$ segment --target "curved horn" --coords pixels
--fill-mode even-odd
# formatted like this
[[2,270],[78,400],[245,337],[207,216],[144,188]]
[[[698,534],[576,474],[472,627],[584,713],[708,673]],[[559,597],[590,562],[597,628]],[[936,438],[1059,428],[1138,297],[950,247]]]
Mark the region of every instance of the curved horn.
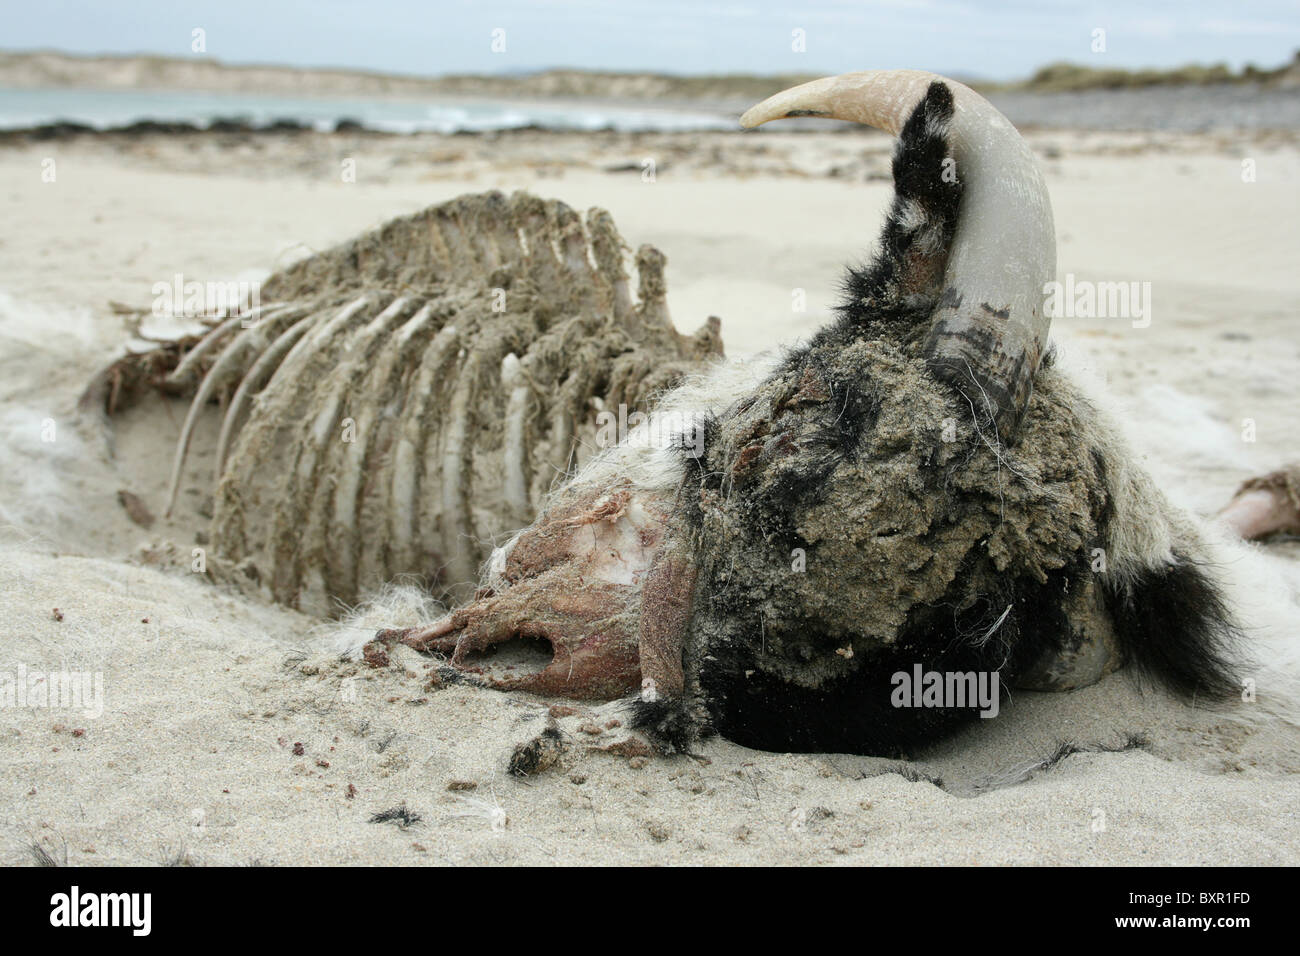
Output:
[[1044,285],[1055,279],[1055,234],[1050,202],[1040,168],[1026,143],[1008,120],[983,97],[961,84],[924,71],[862,71],[813,81],[775,95],[747,111],[739,122],[747,129],[781,117],[812,116],[855,121],[897,134],[932,82],[942,82],[952,91],[955,110],[949,129],[949,144],[964,189],[959,219],[945,274],[945,289],[924,349],[937,376],[959,388],[987,418],[993,421],[1001,437],[1012,436],[1032,393],[1032,381],[1045,349],[1050,323],[1044,304]]

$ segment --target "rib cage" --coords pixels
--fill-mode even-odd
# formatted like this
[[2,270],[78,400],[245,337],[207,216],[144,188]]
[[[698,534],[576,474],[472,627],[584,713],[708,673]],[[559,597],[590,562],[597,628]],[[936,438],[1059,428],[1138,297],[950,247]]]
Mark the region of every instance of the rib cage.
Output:
[[675,332],[666,308],[662,253],[646,245],[635,254],[638,290],[634,299],[624,265],[625,244],[603,209],[581,217],[562,202],[494,192],[466,196],[392,222],[345,245],[304,260],[268,279],[258,308],[215,326],[157,386],[195,395],[177,447],[172,500],[200,408],[220,398],[226,407],[213,468],[217,478],[212,525],[213,571],[258,581],[280,603],[321,614],[356,601],[362,591],[406,574],[443,586],[471,585],[495,538],[531,522],[548,489],[594,450],[599,410],[646,407],[653,396],[721,347],[714,318],[691,339]]

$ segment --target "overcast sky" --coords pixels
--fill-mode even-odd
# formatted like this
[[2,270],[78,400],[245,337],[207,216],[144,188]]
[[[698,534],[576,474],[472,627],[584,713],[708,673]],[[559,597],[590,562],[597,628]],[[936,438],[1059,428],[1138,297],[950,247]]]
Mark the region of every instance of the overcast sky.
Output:
[[[1300,4],[1295,0],[1004,0],[530,0],[149,0],[0,0],[0,49],[50,48],[83,53],[191,55],[192,30],[205,30],[207,55],[228,62],[347,67],[416,74],[519,71],[557,66],[683,72],[841,72],[856,69],[906,67],[998,79],[1018,77],[1047,62],[1065,59],[1100,66],[1172,66],[1189,62],[1280,65],[1300,46]],[[792,51],[792,30],[805,30],[806,53]],[[1105,30],[1105,53],[1092,52],[1094,30]],[[492,52],[493,30],[504,29],[505,52]]]

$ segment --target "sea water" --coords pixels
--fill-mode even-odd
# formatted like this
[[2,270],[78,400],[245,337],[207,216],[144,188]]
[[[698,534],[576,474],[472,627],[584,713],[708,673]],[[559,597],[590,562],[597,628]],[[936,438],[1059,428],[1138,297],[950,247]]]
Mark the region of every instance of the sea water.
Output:
[[584,102],[501,100],[468,97],[436,96],[427,98],[379,99],[323,97],[299,97],[222,92],[77,89],[0,89],[0,129],[26,128],[57,122],[75,122],[99,129],[130,125],[138,121],[183,122],[205,128],[217,119],[242,120],[256,127],[287,120],[324,131],[332,131],[339,120],[353,120],[367,128],[387,132],[477,132],[534,126],[557,130],[682,131],[735,128],[735,115],[698,109]]

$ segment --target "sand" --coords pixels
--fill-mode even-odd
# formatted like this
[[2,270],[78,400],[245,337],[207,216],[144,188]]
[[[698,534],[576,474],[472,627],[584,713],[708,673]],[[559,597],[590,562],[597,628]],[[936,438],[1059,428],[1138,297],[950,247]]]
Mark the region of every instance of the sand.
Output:
[[[605,206],[630,243],[652,242],[668,255],[669,308],[683,332],[719,314],[729,354],[746,355],[807,334],[825,319],[841,267],[866,252],[889,197],[887,138],[841,134],[552,136],[523,133],[500,137],[263,136],[96,139],[8,147],[0,152],[0,609],[0,673],[65,669],[101,674],[104,710],[0,707],[0,864],[33,863],[33,843],[70,864],[517,863],[957,863],[1294,864],[1300,861],[1300,727],[1286,717],[1300,664],[1300,551],[1294,543],[1227,549],[1225,561],[1259,648],[1258,700],[1219,712],[1182,705],[1120,673],[1075,694],[1016,693],[1000,713],[904,764],[855,756],[765,754],[711,739],[696,756],[643,760],[576,752],[560,767],[523,781],[504,772],[511,749],[543,727],[549,702],[458,687],[426,689],[421,659],[403,656],[390,671],[339,661],[338,647],[378,626],[415,623],[413,601],[394,597],[343,627],[241,597],[189,571],[208,481],[199,468],[187,475],[186,508],[146,529],[131,521],[117,494],[126,489],[160,517],[170,452],[184,409],[163,403],[115,433],[73,411],[88,377],[117,354],[126,332],[110,301],[146,310],[156,281],[255,278],[393,217],[471,190],[524,188],[578,207]],[[1208,518],[1244,478],[1300,456],[1294,384],[1300,377],[1295,252],[1300,235],[1300,149],[1289,135],[1054,133],[1029,135],[1044,160],[1056,213],[1060,271],[1084,280],[1151,282],[1151,320],[1062,318],[1053,327],[1066,361],[1104,383],[1142,459],[1176,501]],[[418,821],[370,823],[374,814],[404,805]],[[1067,740],[1082,750],[1039,768]],[[356,159],[357,182],[341,182],[341,162]],[[1255,182],[1242,182],[1242,159],[1254,159]],[[45,159],[55,160],[56,182],[42,182]],[[657,158],[653,182],[641,175],[645,158]],[[807,310],[792,309],[796,289],[806,290]]]

